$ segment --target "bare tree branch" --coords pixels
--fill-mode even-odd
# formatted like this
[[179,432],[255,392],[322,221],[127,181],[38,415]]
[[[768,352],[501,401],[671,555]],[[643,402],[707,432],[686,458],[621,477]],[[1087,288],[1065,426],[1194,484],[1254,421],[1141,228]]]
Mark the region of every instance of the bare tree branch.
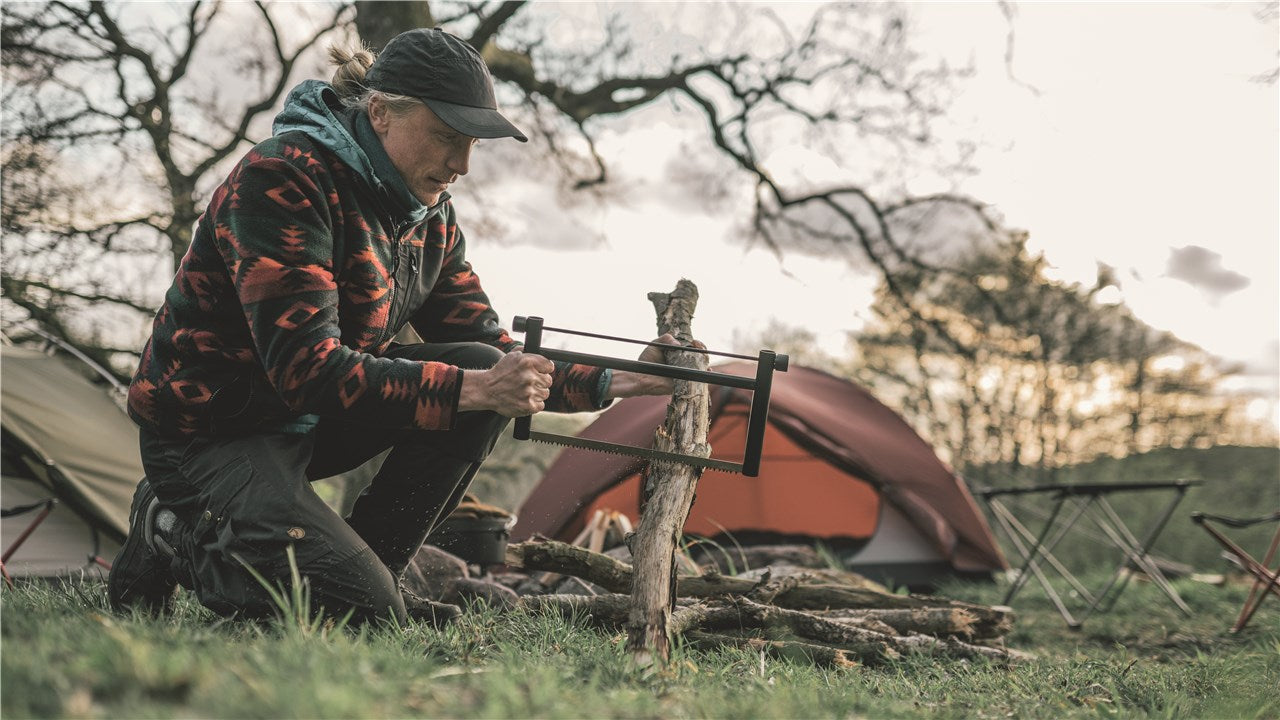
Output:
[[202,26],[198,22],[199,12],[204,4],[198,1],[191,4],[186,25],[186,43],[184,48],[177,56],[177,60],[169,74],[168,83],[172,85],[182,79],[185,75],[190,62],[194,54],[199,39],[204,36],[205,32],[220,8],[216,3],[206,17]]
[[478,50],[482,50],[489,41],[501,30],[502,26],[519,12],[526,4],[525,0],[508,0],[500,3],[498,9],[492,13],[482,16],[479,25],[469,38],[469,43]]
[[29,278],[23,278],[5,277],[5,283],[4,287],[6,296],[13,300],[15,296],[26,296],[25,289],[32,288],[43,290],[61,296],[74,298],[93,303],[109,303],[122,306],[146,315],[154,314],[154,308],[131,299],[108,293],[87,292],[60,287],[41,281]]
[[313,33],[297,48],[291,53],[285,53],[278,32],[267,7],[259,1],[256,5],[271,31],[273,39],[273,50],[280,65],[275,81],[267,92],[256,102],[244,109],[230,139],[196,166],[190,175],[199,177],[230,155],[246,139],[249,126],[258,116],[274,107],[287,88],[293,67],[301,55],[331,31],[341,25],[350,6],[340,6],[334,13],[330,21]]

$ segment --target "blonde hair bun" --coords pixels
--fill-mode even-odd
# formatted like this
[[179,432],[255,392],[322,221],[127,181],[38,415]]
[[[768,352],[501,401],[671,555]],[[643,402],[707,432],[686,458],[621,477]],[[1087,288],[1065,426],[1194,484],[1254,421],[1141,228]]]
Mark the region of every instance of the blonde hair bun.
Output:
[[329,47],[328,52],[330,61],[336,68],[330,82],[339,95],[344,98],[357,96],[365,89],[363,83],[365,76],[375,59],[374,53],[362,46],[354,49],[334,44]]

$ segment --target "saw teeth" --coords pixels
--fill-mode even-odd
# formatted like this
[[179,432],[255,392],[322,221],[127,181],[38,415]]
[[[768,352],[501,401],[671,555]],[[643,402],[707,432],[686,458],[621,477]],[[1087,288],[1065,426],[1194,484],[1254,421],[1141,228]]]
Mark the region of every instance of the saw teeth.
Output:
[[[599,448],[588,448],[573,444],[569,442],[563,442],[541,438],[530,438],[533,442],[560,447],[570,448],[610,454],[621,457],[633,457],[637,459],[646,459],[632,454],[619,451]],[[658,460],[650,458],[651,461],[658,461]]]

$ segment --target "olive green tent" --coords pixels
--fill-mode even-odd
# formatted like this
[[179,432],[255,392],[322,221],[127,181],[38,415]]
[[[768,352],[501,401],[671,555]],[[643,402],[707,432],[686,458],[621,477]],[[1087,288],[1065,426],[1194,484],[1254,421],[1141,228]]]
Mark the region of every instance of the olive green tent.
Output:
[[9,575],[44,577],[103,570],[103,563],[112,560],[127,531],[129,506],[134,488],[143,474],[138,451],[137,429],[120,406],[121,389],[86,362],[64,353],[50,354],[39,349],[0,345],[0,445],[3,449],[0,500],[5,515],[0,521],[0,544],[6,557],[4,564]]

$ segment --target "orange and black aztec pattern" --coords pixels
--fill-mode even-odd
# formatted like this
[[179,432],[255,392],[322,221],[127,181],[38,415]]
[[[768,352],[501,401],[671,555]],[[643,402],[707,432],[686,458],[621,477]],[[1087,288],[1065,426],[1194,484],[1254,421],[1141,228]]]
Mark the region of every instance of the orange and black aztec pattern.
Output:
[[[237,430],[283,423],[303,415],[335,415],[380,426],[446,430],[454,424],[463,370],[446,364],[379,357],[406,321],[428,342],[478,341],[509,351],[520,345],[501,328],[476,275],[465,258],[465,242],[448,201],[418,223],[398,227],[362,177],[302,133],[292,132],[255,146],[216,190],[159,311],[129,392],[129,412],[137,423],[163,434],[191,435],[209,431],[209,404],[219,389],[248,378],[251,391],[236,400]],[[558,364],[548,411],[579,411],[599,408],[600,369]]]

